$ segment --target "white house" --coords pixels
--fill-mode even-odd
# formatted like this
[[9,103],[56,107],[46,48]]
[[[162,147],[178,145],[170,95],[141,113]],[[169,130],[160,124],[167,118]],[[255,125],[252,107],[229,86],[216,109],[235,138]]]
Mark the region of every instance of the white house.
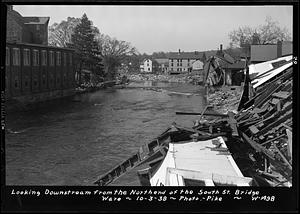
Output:
[[192,66],[192,70],[194,71],[198,71],[203,69],[204,63],[202,61],[198,60],[197,60],[193,62]]
[[144,59],[146,60],[143,60],[142,64],[140,68],[141,68],[141,72],[150,73],[152,73],[152,60],[148,59]]

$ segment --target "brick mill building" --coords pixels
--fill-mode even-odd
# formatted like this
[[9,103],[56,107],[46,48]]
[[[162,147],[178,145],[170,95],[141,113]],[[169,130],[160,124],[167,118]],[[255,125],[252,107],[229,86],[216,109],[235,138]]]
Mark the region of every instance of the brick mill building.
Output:
[[6,78],[5,89],[6,100],[17,100],[23,102],[37,102],[71,95],[75,93],[75,78],[73,62],[73,49],[48,46],[48,29],[49,17],[24,17],[13,9],[12,5],[7,5],[7,25],[6,50],[5,55],[6,59],[5,80]]

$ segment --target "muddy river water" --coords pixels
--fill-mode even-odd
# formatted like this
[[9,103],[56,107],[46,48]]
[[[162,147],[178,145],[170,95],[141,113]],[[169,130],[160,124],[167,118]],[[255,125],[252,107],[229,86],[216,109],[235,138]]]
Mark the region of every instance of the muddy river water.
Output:
[[175,115],[176,111],[202,112],[206,104],[204,88],[194,85],[174,83],[140,82],[142,83],[131,83],[127,89],[106,89],[92,93],[77,95],[71,98],[58,100],[25,112],[7,113],[6,120],[5,149],[6,163],[6,185],[91,185],[96,178],[137,151],[141,145],[151,140],[168,128],[174,122],[186,126],[192,126],[194,120],[198,119],[197,116],[191,116]]

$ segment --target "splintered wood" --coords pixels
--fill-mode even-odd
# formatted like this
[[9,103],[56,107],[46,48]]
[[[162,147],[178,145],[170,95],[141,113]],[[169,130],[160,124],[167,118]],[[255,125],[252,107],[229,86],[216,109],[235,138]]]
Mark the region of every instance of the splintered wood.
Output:
[[263,180],[271,186],[292,186],[292,100],[292,87],[293,83],[292,76],[292,69],[287,69],[286,71],[266,82],[256,89],[256,95],[243,105],[243,108],[235,116],[238,128],[245,143],[249,144],[253,150],[248,151],[253,157],[253,153],[266,161],[259,161],[257,157],[255,163],[261,167],[257,167],[256,173],[253,173],[253,178],[256,178],[256,181]]

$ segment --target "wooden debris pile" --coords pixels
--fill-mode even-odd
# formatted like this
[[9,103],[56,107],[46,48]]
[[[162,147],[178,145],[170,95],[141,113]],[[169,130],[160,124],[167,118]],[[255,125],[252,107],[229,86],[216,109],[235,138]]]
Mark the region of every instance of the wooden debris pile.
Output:
[[252,160],[257,163],[260,162],[254,174],[251,172],[258,180],[265,180],[265,185],[274,186],[291,186],[292,180],[292,93],[293,80],[292,77],[292,68],[290,67],[280,74],[261,85],[255,89],[255,96],[243,105],[243,107],[235,117],[240,135],[245,143],[246,142],[251,146],[253,151],[249,150],[248,152]]
[[[229,110],[226,114],[222,114],[211,109],[212,106],[208,106],[201,112],[175,112],[179,115],[200,115],[199,120],[190,128],[181,126],[173,123],[172,126],[155,139],[142,147],[138,152],[103,175],[98,178],[95,184],[100,185],[106,185],[112,182],[118,178],[123,174],[142,164],[146,165],[154,170],[164,158],[168,149],[169,142],[196,141],[202,141],[222,136],[226,143],[228,150],[237,164],[243,175],[252,178],[256,186],[292,186],[292,101],[293,73],[292,66],[287,66],[290,64],[284,64],[284,70],[280,67],[272,70],[260,75],[260,82],[253,87],[253,91],[248,91],[250,82],[246,80],[243,95],[239,101],[239,111],[235,113]],[[217,92],[214,98],[226,100],[232,105],[233,99],[229,98],[224,92]],[[204,117],[208,117],[213,118],[208,120],[200,120]],[[234,92],[230,92],[233,97],[235,92]],[[150,170],[145,170],[146,175]],[[235,99],[240,99],[238,95]],[[249,74],[245,76],[249,78]]]

